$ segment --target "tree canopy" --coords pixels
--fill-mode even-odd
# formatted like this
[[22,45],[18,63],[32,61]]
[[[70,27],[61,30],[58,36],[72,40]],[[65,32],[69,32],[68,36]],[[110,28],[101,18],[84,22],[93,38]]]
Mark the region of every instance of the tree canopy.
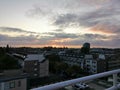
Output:
[[18,61],[12,57],[8,55],[4,54],[6,55],[0,55],[0,70],[3,70],[14,69],[18,68]]

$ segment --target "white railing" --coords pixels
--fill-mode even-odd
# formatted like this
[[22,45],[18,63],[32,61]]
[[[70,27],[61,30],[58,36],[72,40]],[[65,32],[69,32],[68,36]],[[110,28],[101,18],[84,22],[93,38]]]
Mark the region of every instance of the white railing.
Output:
[[118,70],[114,70],[105,72],[92,75],[83,77],[81,78],[74,79],[61,82],[60,82],[53,84],[48,85],[36,88],[30,89],[33,90],[54,90],[65,87],[71,85],[72,85],[76,83],[88,81],[100,78],[105,77],[111,75],[113,75],[113,86],[105,90],[117,90],[120,86],[120,84],[117,84],[117,74],[120,73],[120,69],[116,69]]

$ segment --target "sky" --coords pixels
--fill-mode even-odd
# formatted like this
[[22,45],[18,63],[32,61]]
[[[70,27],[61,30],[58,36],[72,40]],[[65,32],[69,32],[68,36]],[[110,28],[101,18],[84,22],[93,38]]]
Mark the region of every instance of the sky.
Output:
[[45,46],[62,47],[79,48],[84,44],[82,43],[89,42],[91,45],[91,47],[110,48],[120,48],[120,9],[119,4],[120,6],[120,0],[0,0],[0,46],[6,46],[8,43],[10,46],[17,47],[47,47]]

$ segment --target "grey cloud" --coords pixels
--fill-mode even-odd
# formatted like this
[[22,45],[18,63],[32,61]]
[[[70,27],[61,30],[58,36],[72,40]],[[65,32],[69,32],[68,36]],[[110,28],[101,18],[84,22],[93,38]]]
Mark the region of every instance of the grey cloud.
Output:
[[10,36],[5,35],[1,35],[0,33],[0,41],[6,40],[4,41],[8,40],[8,37]]
[[73,34],[61,32],[56,32],[58,33],[54,32],[51,32],[53,33],[45,33],[43,34],[47,34],[53,37],[54,38],[65,38],[63,39],[70,38],[78,38],[79,36],[79,34]]
[[1,35],[0,33],[0,41],[13,41],[17,42],[28,41],[28,42],[34,40],[38,39],[36,37],[31,35],[27,36],[22,36],[24,35],[21,36],[13,37],[6,35]]
[[[46,44],[47,41],[40,39],[39,39],[35,36],[34,35],[24,36],[23,35],[21,36],[12,37],[5,35],[1,35],[0,33],[0,45],[4,45],[8,44],[13,45],[27,45],[25,46],[30,45],[41,45]],[[44,41],[45,41],[45,42],[44,43]]]
[[35,34],[37,32],[34,32],[23,30],[19,28],[7,27],[0,27],[0,31],[5,32],[12,32],[25,33],[34,33]]
[[76,26],[83,26],[85,27],[88,26],[86,27],[90,26],[89,27],[97,24],[98,22],[97,21],[93,21],[93,18],[91,16],[85,15],[79,15],[71,13],[66,13],[68,14],[60,15],[59,15],[53,23],[55,25],[62,27]]
[[27,16],[34,17],[38,17],[45,16],[52,12],[51,10],[47,9],[45,8],[47,7],[40,7],[36,5],[34,5],[32,9],[29,9],[26,13]]
[[80,24],[80,25],[87,26],[91,26],[101,23],[105,24],[109,24],[110,23],[115,25],[116,23],[117,25],[120,20],[119,18],[115,18],[118,17],[120,17],[120,9],[119,11],[120,7],[119,8],[120,1],[116,0],[109,0],[109,2],[104,4],[104,5],[100,7],[102,8],[92,11],[94,12],[89,12],[84,14],[84,15],[79,18]]
[[90,40],[88,39],[92,40],[99,39],[100,40],[101,39],[105,39],[110,38],[108,36],[97,34],[84,34],[83,36],[84,38]]
[[106,27],[109,29],[107,30],[108,32],[111,31],[109,32],[115,31],[112,33],[120,32],[120,23],[119,25],[120,20],[119,17],[120,19],[120,10],[119,3],[120,5],[120,0],[109,0],[105,3],[103,5],[102,3],[100,7],[89,12],[77,13],[73,13],[69,12],[66,14],[58,15],[58,16],[54,22],[53,23],[54,25],[58,25],[56,26],[67,28],[65,27],[73,26],[80,27],[78,26],[83,27],[87,27],[91,28],[92,27],[96,27],[97,30],[97,26],[100,28]]
[[[87,42],[91,43],[92,48],[94,46],[108,48],[116,48],[116,47],[120,48],[120,38],[118,38],[115,36],[109,36],[109,37],[102,35],[101,35],[87,34],[89,35],[84,34],[86,35],[81,35],[80,38],[75,39],[70,41],[66,41],[62,43],[60,42],[61,43],[57,42],[57,44],[61,45],[72,46],[74,45],[79,47],[81,45],[85,42]],[[108,40],[103,40],[105,39],[110,39]],[[111,39],[108,38],[112,37],[111,38]],[[88,38],[89,36],[89,40]]]
[[52,0],[39,0],[38,3],[33,5],[33,8],[29,9],[27,12],[28,15],[33,16],[39,16],[43,15],[46,16],[51,15],[62,14],[68,12],[73,12],[82,11],[80,10],[85,8],[83,7],[89,7],[89,11],[91,7],[92,8],[96,7],[96,3],[98,5],[103,3],[107,1],[101,1],[103,2],[96,0],[58,0],[60,1]]
[[[22,36],[12,37],[5,35],[1,35],[0,33],[0,45],[4,45],[8,44],[13,45],[27,45],[25,46],[30,45],[52,45],[51,41],[52,42],[53,42],[57,45],[63,45],[61,46],[65,45],[72,46],[72,45],[79,46],[83,44],[85,42],[90,42],[92,45],[97,46],[112,47],[120,47],[119,44],[120,46],[120,41],[119,43],[120,39],[119,36],[107,36],[96,34],[85,34],[79,35],[69,34],[65,34],[65,33],[60,35],[53,33],[55,34],[51,34],[54,36],[48,36],[39,38],[39,39],[35,36],[31,35],[27,36]],[[59,42],[60,39],[66,39],[69,38],[71,39],[69,40],[66,41],[66,40],[62,42]],[[57,38],[58,42],[54,42],[54,40],[56,40]],[[110,39],[108,40],[103,40],[105,39]]]
[[96,25],[92,27],[91,26],[91,31],[97,31],[106,33],[117,34],[119,35],[120,33],[120,29],[119,25],[108,23],[101,23]]
[[58,32],[59,33],[64,31],[61,29],[55,29],[57,30],[52,30],[57,33]]
[[120,39],[118,38],[119,39],[114,39],[106,41],[102,40],[96,41],[92,41],[91,43],[93,44],[91,45],[103,47],[106,48],[104,47],[109,48],[117,48],[115,47],[120,48]]
[[38,38],[39,36],[31,34],[27,36],[23,35],[18,36],[14,37],[8,36],[9,35],[4,35],[0,34],[0,42],[3,43],[8,44],[6,43],[11,43],[17,45],[23,45],[21,44],[25,45],[26,43],[26,45],[30,44],[35,45],[35,44],[40,45],[45,45],[50,44],[51,41],[58,39],[65,39],[69,38],[73,39],[78,38],[78,35],[74,34],[59,33],[43,33],[43,35],[46,34],[46,36],[41,36],[43,37]]
[[76,23],[78,16],[77,15],[68,13],[69,14],[60,15],[57,17],[55,22],[53,23],[56,25],[58,25],[62,27],[66,27],[75,23]]
[[[41,38],[76,38],[79,36],[75,34],[72,34],[64,33],[62,29],[59,29],[53,30],[54,32],[40,33],[28,31],[17,28],[7,27],[0,27],[0,31],[3,32],[9,32],[7,33],[11,32],[24,33],[22,34],[23,36],[23,37],[22,39],[24,40],[23,38],[24,38],[27,39],[27,35],[25,38],[24,36],[25,34],[29,34],[29,37],[33,37],[38,38],[36,37]],[[21,37],[20,38],[20,40],[22,36],[20,36],[15,37],[18,39],[19,39],[19,37]]]

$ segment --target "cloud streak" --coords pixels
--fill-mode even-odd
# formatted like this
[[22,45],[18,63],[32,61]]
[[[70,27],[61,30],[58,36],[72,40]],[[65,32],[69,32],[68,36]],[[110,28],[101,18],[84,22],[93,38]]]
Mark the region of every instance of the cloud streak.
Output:
[[0,31],[5,32],[12,32],[25,33],[30,33],[33,34],[31,33],[36,34],[36,32],[34,32],[23,30],[19,28],[7,27],[0,27]]

